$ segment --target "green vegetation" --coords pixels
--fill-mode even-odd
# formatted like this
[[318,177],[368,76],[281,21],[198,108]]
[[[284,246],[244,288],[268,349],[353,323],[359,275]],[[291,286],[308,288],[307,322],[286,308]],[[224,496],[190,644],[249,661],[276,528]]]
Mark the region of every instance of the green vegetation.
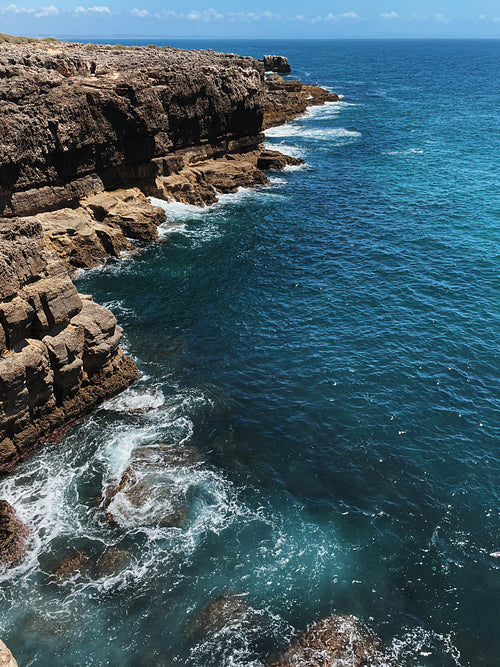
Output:
[[0,44],[3,43],[19,44],[36,43],[42,42],[47,43],[60,43],[60,40],[52,37],[42,38],[36,38],[21,36],[14,36],[3,33],[0,33]]

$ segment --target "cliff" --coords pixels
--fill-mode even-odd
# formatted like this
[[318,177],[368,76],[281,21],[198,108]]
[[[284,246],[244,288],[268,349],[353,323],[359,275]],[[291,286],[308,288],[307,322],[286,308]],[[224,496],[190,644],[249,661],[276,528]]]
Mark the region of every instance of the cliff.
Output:
[[69,277],[78,269],[91,267],[124,251],[136,251],[134,240],[150,241],[156,238],[158,225],[166,220],[163,209],[150,205],[148,195],[200,205],[212,204],[221,193],[267,183],[266,171],[302,161],[263,149],[263,127],[288,120],[312,103],[322,103],[330,94],[314,86],[305,89],[297,82],[284,82],[279,76],[265,82],[263,61],[209,51],[186,51],[169,48],[84,45],[41,41],[30,43],[0,43],[0,471],[8,471],[36,446],[133,381],[137,369],[119,348],[121,330],[112,314],[88,298],[78,294]]

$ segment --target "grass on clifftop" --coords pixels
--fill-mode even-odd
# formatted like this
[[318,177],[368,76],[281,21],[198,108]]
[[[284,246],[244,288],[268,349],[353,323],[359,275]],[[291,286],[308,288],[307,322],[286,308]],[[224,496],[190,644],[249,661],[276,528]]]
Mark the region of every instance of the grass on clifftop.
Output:
[[21,44],[33,43],[42,42],[47,42],[52,43],[59,42],[61,41],[53,37],[41,38],[36,38],[21,36],[14,36],[3,33],[0,33],[0,43]]

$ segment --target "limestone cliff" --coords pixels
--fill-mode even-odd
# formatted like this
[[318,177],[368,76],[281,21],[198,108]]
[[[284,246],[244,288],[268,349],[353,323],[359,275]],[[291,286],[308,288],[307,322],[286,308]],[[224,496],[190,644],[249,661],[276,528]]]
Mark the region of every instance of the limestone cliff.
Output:
[[0,43],[0,472],[9,470],[41,441],[64,428],[100,402],[126,387],[135,377],[136,369],[119,348],[121,330],[112,314],[88,298],[78,294],[69,277],[78,269],[92,267],[109,257],[136,250],[135,240],[150,241],[156,238],[158,225],[166,220],[163,209],[150,205],[147,195],[199,205],[212,204],[221,193],[268,183],[264,171],[302,162],[262,148],[262,127],[285,121],[304,110],[309,103],[322,103],[330,94],[320,89],[284,81],[279,77],[265,81],[263,62],[230,54],[151,47],[116,47],[48,42]]
[[9,471],[48,435],[67,426],[103,400],[124,389],[136,376],[136,365],[124,356],[119,347],[122,331],[111,313],[91,300],[78,294],[64,266],[46,246],[40,224],[35,221],[4,221],[0,226],[0,472]]

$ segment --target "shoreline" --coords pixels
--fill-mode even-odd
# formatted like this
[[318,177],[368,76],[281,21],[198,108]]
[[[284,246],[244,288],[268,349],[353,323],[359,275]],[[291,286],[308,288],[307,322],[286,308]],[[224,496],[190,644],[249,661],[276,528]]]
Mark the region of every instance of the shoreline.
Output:
[[[318,87],[282,79],[277,73],[265,79],[263,61],[231,54],[152,47],[110,48],[92,45],[41,42],[25,44],[0,44],[0,70],[5,74],[0,99],[5,98],[3,142],[0,154],[0,215],[5,241],[1,246],[7,266],[13,267],[0,280],[0,380],[5,387],[4,417],[0,419],[0,472],[8,472],[41,441],[131,384],[137,372],[120,350],[120,324],[107,311],[76,291],[70,279],[78,270],[91,268],[112,257],[139,252],[133,241],[154,241],[166,217],[162,208],[151,205],[148,196],[201,206],[214,204],[220,195],[269,183],[266,172],[302,165],[303,161],[263,147],[263,130],[282,120],[291,120],[311,106],[339,97]],[[284,66],[278,57],[268,57],[267,68],[275,61],[278,70]],[[24,131],[29,117],[30,133]]]
[[[136,252],[130,239],[156,241],[159,227],[169,221],[148,198],[202,207],[216,204],[220,196],[270,184],[265,172],[303,166],[304,161],[263,147],[264,136],[259,132],[255,148],[255,137],[180,150],[154,161],[157,168],[155,182],[134,165],[132,174],[139,174],[137,183],[117,171],[121,188],[109,190],[92,174],[85,184],[44,191],[35,195],[36,207],[46,198],[45,210],[35,212],[21,207],[31,206],[31,191],[25,190],[10,209],[3,210],[10,215],[1,222],[7,223],[6,239],[13,243],[10,256],[26,255],[24,244],[17,244],[25,228],[30,229],[28,265],[19,289],[9,294],[7,304],[20,299],[9,322],[4,305],[2,324],[10,326],[0,364],[0,378],[5,382],[7,364],[13,388],[17,390],[15,362],[19,355],[33,354],[34,347],[43,359],[25,362],[24,378],[38,364],[37,382],[47,384],[48,365],[55,358],[58,365],[54,370],[53,399],[50,403],[51,420],[45,425],[41,399],[36,394],[33,400],[38,412],[31,411],[24,447],[15,442],[17,453],[0,462],[0,470],[7,473],[43,441],[57,441],[88,412],[132,383],[138,375],[135,364],[127,359],[119,347],[121,330],[113,315],[93,302],[92,297],[78,294],[67,276],[79,269],[93,268],[106,261],[107,257]],[[303,643],[294,645],[274,664],[287,665],[298,654],[326,646],[332,635],[337,635],[338,644],[330,649],[334,656],[344,652],[345,632],[361,658],[380,659],[378,641],[353,618],[333,616],[310,627],[298,640]],[[317,86],[307,86],[272,75],[269,79],[260,79],[270,95],[264,105],[261,130],[275,127],[301,116],[309,107],[339,100],[337,96]],[[116,492],[129,493],[132,500],[135,484],[132,473],[135,464],[134,457],[115,490],[111,488],[99,502],[111,524],[118,520],[112,509]],[[15,512],[9,505],[2,516],[14,517],[10,525],[10,559],[15,563],[21,556],[27,530],[15,516]],[[63,579],[86,567],[88,556],[81,552],[74,552],[54,570],[55,577]],[[47,292],[31,288],[49,280],[55,303],[62,296],[54,280],[65,281],[65,302],[72,301],[73,305],[58,315],[59,302],[51,308]],[[100,225],[98,237],[105,252],[101,252],[94,238],[81,254],[75,239],[89,241],[88,227]],[[198,462],[198,453],[187,448],[181,465],[190,466]],[[172,526],[183,525],[183,510],[161,520]],[[46,263],[30,272],[30,261],[37,252],[47,258]],[[116,568],[125,556],[110,553],[109,567]],[[23,309],[26,302],[34,313],[26,312],[22,321],[16,321],[16,314]],[[41,414],[37,439],[32,436],[37,427],[32,414]],[[65,206],[75,191],[80,195],[71,207]],[[49,355],[45,360],[41,343],[48,345]],[[23,214],[20,223],[15,218],[16,209]],[[230,597],[221,604],[232,609]],[[101,359],[103,344],[106,349],[104,364]],[[44,325],[42,311],[49,316]],[[165,450],[167,462],[173,454]],[[319,627],[325,636],[316,637]],[[36,330],[39,338],[30,338]],[[84,398],[87,386],[90,398]],[[44,386],[44,397],[50,389]],[[237,605],[234,613],[242,613]]]

